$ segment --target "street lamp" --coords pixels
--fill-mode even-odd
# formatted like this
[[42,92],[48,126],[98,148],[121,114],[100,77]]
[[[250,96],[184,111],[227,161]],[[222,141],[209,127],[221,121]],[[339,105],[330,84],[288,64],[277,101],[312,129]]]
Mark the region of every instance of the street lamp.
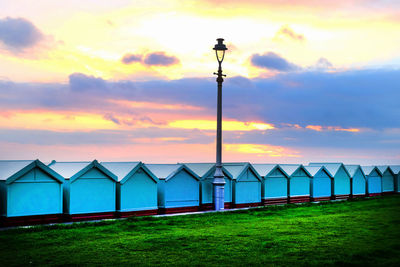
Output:
[[223,43],[224,39],[219,38],[217,39],[218,43],[214,47],[219,65],[218,72],[213,74],[217,76],[218,89],[217,106],[217,125],[216,148],[216,169],[214,175],[213,182],[214,194],[213,194],[215,210],[224,210],[224,186],[225,184],[224,175],[222,171],[222,115],[222,90],[223,76],[227,76],[222,73],[221,65],[224,58],[225,52],[228,48]]

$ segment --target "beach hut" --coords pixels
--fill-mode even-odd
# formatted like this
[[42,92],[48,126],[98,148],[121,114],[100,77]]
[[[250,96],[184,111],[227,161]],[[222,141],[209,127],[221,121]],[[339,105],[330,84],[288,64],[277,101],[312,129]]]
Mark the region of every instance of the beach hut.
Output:
[[[214,173],[216,168],[214,163],[185,163],[186,167],[187,166],[200,177],[200,210],[210,210],[214,209],[213,198],[213,183]],[[225,184],[224,187],[224,208],[228,209],[233,207],[232,196],[232,175],[227,171],[225,167],[222,167],[222,171],[224,175]]]
[[48,166],[61,175],[65,180],[63,191],[64,191],[64,213],[67,219],[74,221],[83,220],[111,218],[115,217],[116,205],[116,189],[117,177],[103,166],[95,160],[91,162],[60,162],[52,161]]
[[382,191],[382,174],[379,169],[375,166],[361,166],[362,169],[367,179],[367,195],[370,196],[376,196],[381,195]]
[[159,180],[158,185],[158,206],[160,214],[169,213],[176,213],[183,212],[198,211],[200,203],[199,189],[200,187],[199,176],[184,164],[144,164]]
[[278,164],[285,172],[289,177],[289,187],[288,191],[289,203],[297,203],[308,202],[310,201],[311,191],[310,192],[311,186],[311,179],[312,177],[310,173],[306,170],[302,164]]
[[223,163],[223,167],[232,175],[233,187],[233,199],[232,197],[234,207],[239,208],[244,207],[261,206],[261,187],[262,179],[261,177],[250,163],[246,162],[244,163]]
[[400,165],[392,165],[390,166],[392,170],[395,174],[396,175],[395,182],[395,192],[400,193]]
[[284,204],[288,203],[288,183],[289,177],[283,169],[277,164],[251,164],[254,168],[262,178],[262,201],[263,205]]
[[345,167],[343,163],[310,163],[309,166],[323,166],[332,174],[334,178],[333,191],[333,199],[346,199],[350,197],[351,191],[350,178],[351,180],[350,175]]
[[327,201],[332,199],[333,194],[333,190],[334,178],[330,172],[323,166],[304,166],[306,170],[310,173],[312,177],[311,182],[311,189],[310,187],[311,193],[311,201]]
[[395,182],[396,176],[392,169],[389,166],[385,165],[386,166],[377,166],[377,167],[380,171],[382,174],[382,194],[393,194],[395,190]]
[[366,177],[360,165],[345,165],[345,167],[349,173],[351,178],[351,195],[353,198],[362,197],[366,196],[367,184]]
[[124,217],[144,215],[154,215],[158,213],[157,192],[157,188],[158,178],[141,162],[101,162],[101,164],[114,174],[117,176],[118,183],[116,189],[116,209],[119,217]]
[[62,218],[62,208],[63,202],[62,195],[62,187],[64,180],[61,176],[49,168],[39,160],[0,160],[0,214],[2,218],[2,223],[6,225],[18,225],[40,223],[59,222]]

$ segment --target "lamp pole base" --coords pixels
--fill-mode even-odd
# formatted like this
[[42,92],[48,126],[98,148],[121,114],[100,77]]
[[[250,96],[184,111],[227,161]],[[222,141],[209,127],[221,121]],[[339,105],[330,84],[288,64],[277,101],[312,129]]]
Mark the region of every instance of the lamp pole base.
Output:
[[224,210],[224,185],[216,184],[214,184],[214,206],[215,210]]

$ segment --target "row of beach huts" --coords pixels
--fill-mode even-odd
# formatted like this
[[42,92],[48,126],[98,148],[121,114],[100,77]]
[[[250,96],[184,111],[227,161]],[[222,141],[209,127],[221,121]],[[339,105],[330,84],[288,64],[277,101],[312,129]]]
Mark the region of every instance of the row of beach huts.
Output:
[[[213,176],[215,169],[215,163],[146,164],[140,162],[99,162],[95,160],[91,162],[53,162],[46,164],[38,160],[0,160],[0,213],[2,226],[87,220],[196,211],[213,209]],[[346,165],[342,163],[311,163],[307,165],[297,164],[253,164],[246,162],[242,163],[223,163],[223,171],[225,178],[225,209],[267,205],[340,199],[398,193],[400,192],[400,165],[386,166],[372,166]]]

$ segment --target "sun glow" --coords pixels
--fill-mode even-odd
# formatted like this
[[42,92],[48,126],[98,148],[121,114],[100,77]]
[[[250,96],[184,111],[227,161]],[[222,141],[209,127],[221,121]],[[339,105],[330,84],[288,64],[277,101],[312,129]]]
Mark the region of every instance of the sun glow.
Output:
[[236,152],[246,154],[258,154],[259,156],[280,157],[300,157],[299,152],[291,150],[287,148],[280,146],[267,145],[259,144],[225,144],[224,147],[227,152]]
[[[264,130],[270,130],[275,129],[273,124],[260,123],[254,122],[247,122],[223,120],[222,129],[225,131],[241,131]],[[168,126],[175,128],[191,129],[210,130],[216,130],[216,120],[177,120],[169,123]]]
[[38,111],[34,112],[30,111],[28,112],[17,112],[2,114],[0,114],[0,128],[28,129],[60,131],[73,131],[78,130],[83,131],[87,131],[99,129],[116,129],[118,125],[111,121],[106,119],[102,116],[97,114],[83,113],[75,113],[69,112],[58,113],[46,111]]

